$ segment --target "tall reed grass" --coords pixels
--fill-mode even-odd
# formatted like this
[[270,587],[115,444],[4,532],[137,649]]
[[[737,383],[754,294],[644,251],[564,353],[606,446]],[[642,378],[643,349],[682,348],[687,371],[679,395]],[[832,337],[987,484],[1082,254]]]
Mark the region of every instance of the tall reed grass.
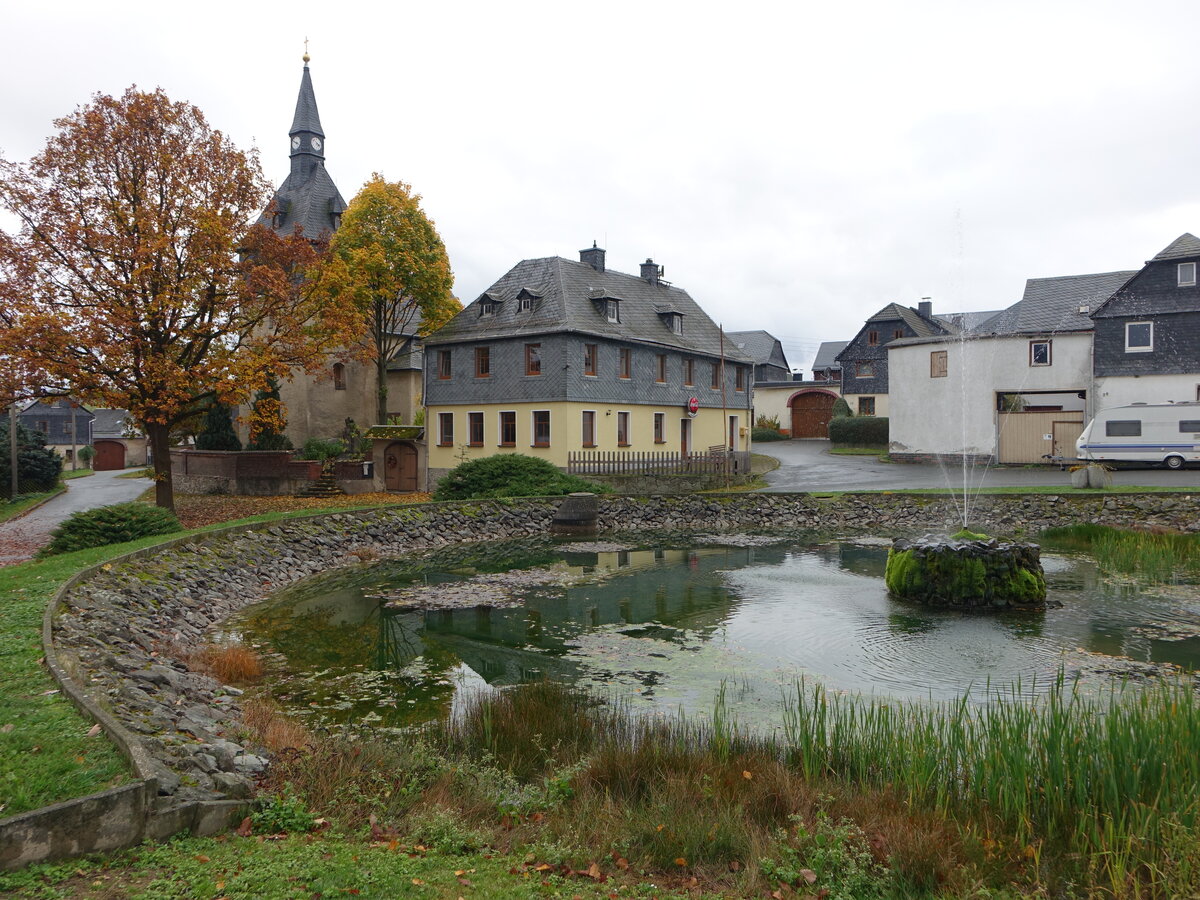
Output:
[[[995,692],[987,705],[970,703],[967,697],[943,705],[897,704],[828,692],[818,685],[799,683],[784,710],[788,760],[810,777],[828,778],[865,787],[891,787],[916,804],[958,821],[988,840],[993,835],[1011,836],[1031,859],[1049,851],[1058,859],[1079,859],[1094,880],[1117,896],[1140,896],[1143,889],[1165,895],[1190,884],[1200,852],[1195,843],[1200,807],[1200,705],[1192,686],[1166,682],[1138,689],[1115,689],[1104,695],[1086,694],[1060,676],[1048,691],[1030,702],[1015,685],[1009,692]],[[1193,842],[1190,852],[1179,853],[1183,835]]]
[[1200,535],[1165,533],[1142,530],[1131,530],[1091,524],[1082,524],[1044,530],[1040,537],[1050,546],[1087,552],[1095,558],[1102,571],[1109,573],[1134,575],[1148,583],[1171,583],[1183,580],[1193,581],[1200,578]]

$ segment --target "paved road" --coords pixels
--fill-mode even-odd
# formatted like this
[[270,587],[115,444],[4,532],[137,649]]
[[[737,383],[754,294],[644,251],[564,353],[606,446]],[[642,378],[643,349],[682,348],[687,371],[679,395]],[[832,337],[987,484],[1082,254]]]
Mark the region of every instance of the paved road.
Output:
[[[769,492],[845,490],[900,490],[916,488],[962,488],[964,473],[962,467],[919,464],[882,463],[873,456],[845,456],[829,454],[829,441],[813,440],[795,440],[756,444],[753,451],[780,459],[780,467],[765,476]],[[1069,474],[1055,466],[1043,467],[972,467],[965,470],[969,488],[1011,486],[1069,485]],[[1177,470],[1149,469],[1118,470],[1114,475],[1114,484],[1120,485],[1200,487],[1200,469]]]
[[133,500],[146,490],[151,482],[141,478],[120,479],[121,470],[94,473],[93,475],[68,481],[69,490],[20,518],[0,524],[0,566],[10,565],[30,559],[37,550],[48,542],[51,530],[71,514],[81,510]]

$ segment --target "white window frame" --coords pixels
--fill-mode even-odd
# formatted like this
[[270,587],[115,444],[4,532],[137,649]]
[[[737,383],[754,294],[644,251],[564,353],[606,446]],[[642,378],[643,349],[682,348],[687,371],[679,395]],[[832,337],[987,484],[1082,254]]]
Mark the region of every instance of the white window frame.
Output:
[[[444,447],[449,446],[453,446],[454,438],[454,416],[453,412],[438,412],[438,445]],[[446,423],[449,423],[449,441],[446,440]]]
[[[552,421],[551,410],[546,409],[542,410],[530,410],[530,447],[549,447],[552,443]],[[548,429],[548,441],[544,444],[538,444],[536,440],[536,416],[540,413],[545,413],[547,417]]]
[[[581,446],[586,449],[597,447],[597,431],[596,410],[581,410]],[[592,440],[588,444],[585,421],[589,413],[592,417]]]
[[605,301],[606,303],[606,318],[609,323],[620,323],[620,306],[619,301],[613,299],[609,299]]
[[[1125,352],[1129,353],[1146,352],[1152,352],[1154,348],[1154,321],[1139,321],[1125,323]],[[1147,345],[1130,346],[1130,330],[1132,327],[1144,325],[1149,327],[1149,341]]]
[[1184,262],[1177,265],[1177,282],[1178,286],[1195,286],[1197,282],[1196,279],[1196,262]]
[[[467,446],[478,447],[486,446],[486,416],[484,411],[480,410],[467,412]],[[481,433],[481,441],[477,444],[472,441],[472,416],[479,416],[479,420]]]
[[533,298],[528,296],[521,296],[518,301],[518,312],[527,312],[532,310],[533,304]]
[[[513,447],[517,446],[518,431],[517,416],[517,410],[499,410],[497,413],[497,446],[504,447]],[[513,441],[510,445],[503,442],[504,430],[503,415],[511,414],[513,418]]]
[[[1048,339],[1032,340],[1029,343],[1029,365],[1032,367],[1043,367],[1052,366],[1052,340]],[[1034,350],[1035,345],[1044,344],[1046,347],[1046,362],[1040,363],[1035,361]]]

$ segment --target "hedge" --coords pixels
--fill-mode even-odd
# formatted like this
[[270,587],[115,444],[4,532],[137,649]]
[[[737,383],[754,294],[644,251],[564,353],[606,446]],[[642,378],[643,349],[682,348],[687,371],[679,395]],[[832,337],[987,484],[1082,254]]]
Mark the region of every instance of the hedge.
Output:
[[887,417],[857,416],[859,417],[839,417],[831,419],[829,426],[829,436],[832,443],[841,446],[887,446],[889,442],[889,421]]

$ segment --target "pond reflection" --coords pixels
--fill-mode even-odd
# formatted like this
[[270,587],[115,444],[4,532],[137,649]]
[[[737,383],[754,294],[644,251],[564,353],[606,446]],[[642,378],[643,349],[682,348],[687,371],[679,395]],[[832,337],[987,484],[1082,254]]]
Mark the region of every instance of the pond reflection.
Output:
[[[781,692],[799,678],[816,678],[834,689],[897,697],[942,699],[1018,681],[1029,692],[1048,684],[1058,669],[1101,654],[1193,668],[1200,657],[1200,639],[1194,633],[1200,606],[1194,587],[1165,593],[1106,583],[1087,559],[1053,555],[1045,558],[1050,598],[1064,604],[1061,609],[984,615],[923,608],[891,600],[881,581],[888,549],[879,542],[843,540],[747,547],[644,547],[598,552],[550,542],[495,544],[479,559],[456,553],[366,567],[305,583],[245,612],[229,626],[267,653],[276,696],[290,708],[323,724],[358,722],[393,728],[447,713],[463,691],[549,678],[583,685],[670,710],[708,711],[721,684],[731,687],[738,717],[747,722],[775,717]],[[520,586],[521,605],[511,608],[395,609],[369,596],[405,585],[461,582],[477,573],[554,564],[595,579],[563,586]]]

